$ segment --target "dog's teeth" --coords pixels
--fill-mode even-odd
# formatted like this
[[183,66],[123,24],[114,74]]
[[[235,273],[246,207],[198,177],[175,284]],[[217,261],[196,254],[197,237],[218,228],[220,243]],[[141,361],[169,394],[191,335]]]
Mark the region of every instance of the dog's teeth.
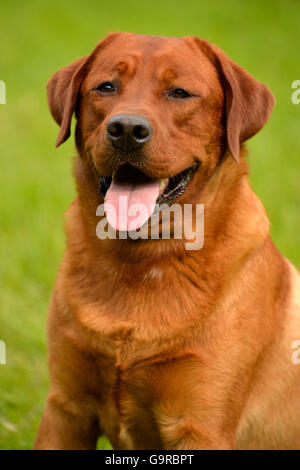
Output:
[[167,180],[167,178],[160,181],[160,188],[161,190],[164,186]]
[[115,172],[113,172],[112,175],[112,179],[114,179]]

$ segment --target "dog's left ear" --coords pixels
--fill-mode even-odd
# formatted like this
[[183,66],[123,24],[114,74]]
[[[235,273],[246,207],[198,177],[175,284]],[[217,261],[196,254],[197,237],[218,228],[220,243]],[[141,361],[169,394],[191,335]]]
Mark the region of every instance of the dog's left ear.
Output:
[[217,68],[221,77],[222,82],[225,95],[226,115],[227,142],[230,153],[235,160],[239,163],[240,148],[240,144],[256,134],[265,124],[269,118],[275,102],[273,95],[264,84],[258,81],[229,58],[222,50],[206,41],[195,38],[201,49]]
[[72,116],[74,111],[80,86],[84,78],[86,65],[89,57],[88,55],[77,60],[69,65],[64,67],[58,71],[52,76],[47,84],[47,88],[48,102],[51,113],[57,123],[60,127],[60,131],[57,139],[56,146],[61,145],[70,135],[70,128]]

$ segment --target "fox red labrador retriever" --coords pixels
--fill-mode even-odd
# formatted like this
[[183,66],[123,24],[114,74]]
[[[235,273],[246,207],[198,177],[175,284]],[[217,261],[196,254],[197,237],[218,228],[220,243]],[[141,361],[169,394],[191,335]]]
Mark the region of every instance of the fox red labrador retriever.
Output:
[[[51,387],[35,446],[39,449],[94,449],[100,435],[105,434],[116,449],[300,449],[300,278],[298,272],[277,250],[270,237],[268,219],[262,204],[250,188],[243,143],[258,132],[268,119],[275,101],[268,89],[231,60],[217,47],[195,37],[173,38],[118,33],[107,36],[91,53],[55,73],[48,84],[48,96],[51,113],[60,127],[57,146],[69,137],[72,114],[77,120],[75,136],[78,155],[75,161],[75,174],[78,196],[67,212],[67,246],[52,298],[48,325]],[[152,205],[160,206],[163,201],[165,207],[204,204],[204,241],[201,249],[186,249],[186,236],[174,237],[177,221],[172,218],[170,238],[162,237],[162,209],[159,216],[159,237],[135,238],[121,236],[146,227],[156,215]],[[144,206],[145,212],[141,220],[130,226],[133,203]],[[103,220],[118,236],[98,237],[96,226]],[[96,212],[105,201],[104,213]]]

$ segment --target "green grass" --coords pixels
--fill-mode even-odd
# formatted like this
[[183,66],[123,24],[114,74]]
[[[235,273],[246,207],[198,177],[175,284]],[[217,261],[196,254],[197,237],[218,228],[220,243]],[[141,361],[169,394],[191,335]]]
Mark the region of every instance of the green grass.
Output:
[[[197,35],[217,43],[235,60],[270,87],[277,99],[277,104],[271,119],[265,129],[249,143],[253,187],[265,204],[272,223],[272,235],[279,249],[300,268],[300,221],[299,212],[300,190],[300,141],[299,137],[300,107],[291,103],[291,82],[300,78],[299,61],[300,38],[299,29],[300,2],[290,0],[274,1],[243,0],[186,1],[172,0],[143,2],[136,0],[115,0],[111,2],[67,0],[33,0],[13,2],[2,0],[0,6],[1,29],[0,80],[5,80],[7,87],[7,105],[0,105],[0,163],[1,285],[0,338],[7,344],[7,365],[0,365],[0,449],[28,449],[32,446],[43,408],[48,385],[46,360],[45,329],[47,307],[56,272],[64,249],[63,213],[75,195],[71,171],[71,157],[74,153],[74,145],[71,140],[56,151],[54,145],[58,129],[48,112],[45,95],[45,84],[53,72],[91,50],[99,39],[109,32],[117,30],[166,35]],[[108,446],[107,442],[102,440],[99,447]]]

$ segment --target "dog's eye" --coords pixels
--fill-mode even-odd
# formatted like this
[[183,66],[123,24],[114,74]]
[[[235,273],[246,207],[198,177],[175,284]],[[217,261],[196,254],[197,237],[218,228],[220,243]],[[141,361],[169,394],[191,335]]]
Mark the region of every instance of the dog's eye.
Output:
[[97,91],[98,91],[103,94],[110,94],[114,92],[115,91],[115,87],[114,87],[113,83],[109,82],[103,82],[97,87]]
[[173,98],[180,99],[184,99],[190,97],[191,95],[186,91],[184,89],[176,88],[170,94],[171,97]]

